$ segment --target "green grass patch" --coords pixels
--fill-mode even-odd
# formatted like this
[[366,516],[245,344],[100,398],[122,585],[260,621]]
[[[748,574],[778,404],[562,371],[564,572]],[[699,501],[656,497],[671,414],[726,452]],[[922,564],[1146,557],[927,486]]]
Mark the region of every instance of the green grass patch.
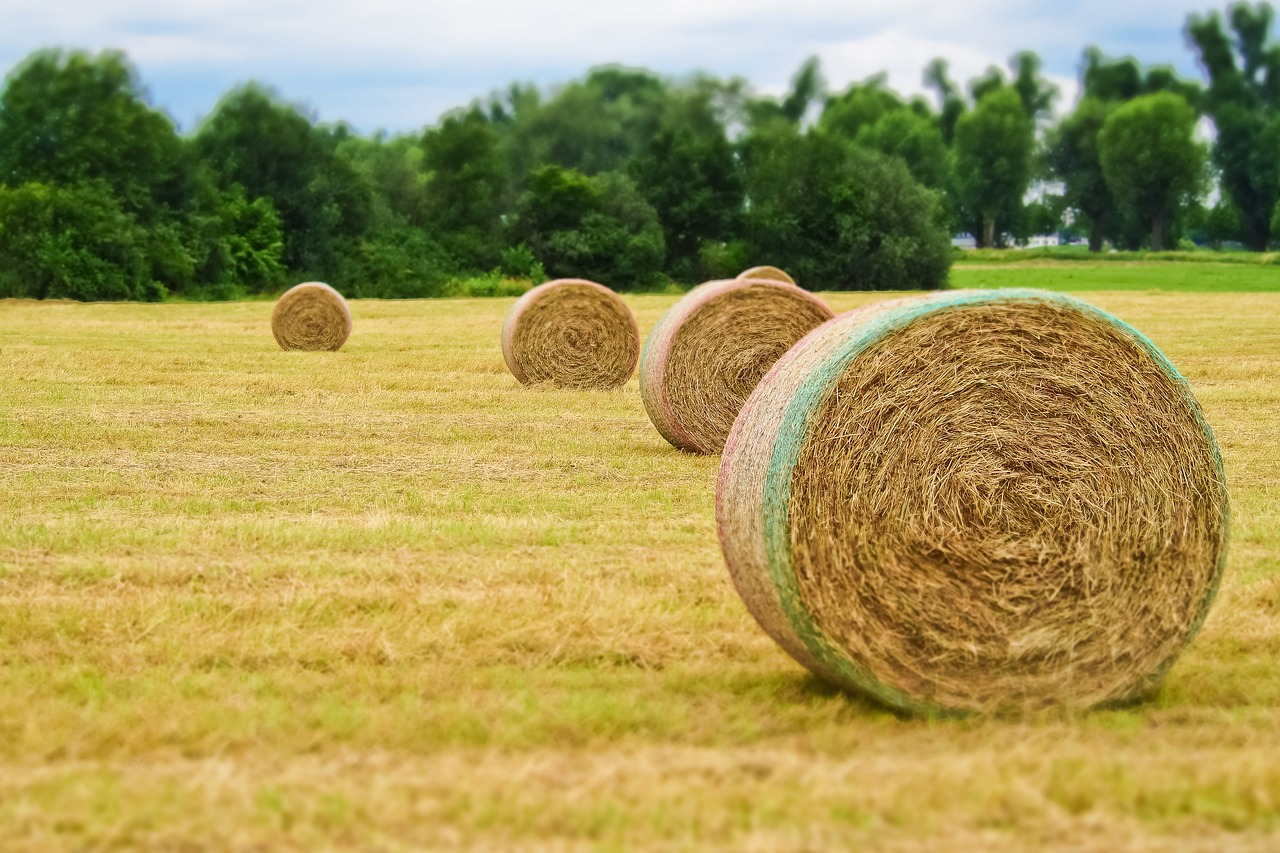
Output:
[[1155,252],[1149,251],[1109,251],[1093,253],[1083,246],[1059,246],[1025,249],[995,249],[955,250],[953,259],[957,265],[972,264],[1015,264],[1032,262],[1055,261],[1097,264],[1101,263],[1168,262],[1179,263],[1183,262],[1266,266],[1280,264],[1280,252],[1217,251],[1205,249]]
[[1065,291],[1158,291],[1192,293],[1256,293],[1280,291],[1280,268],[1267,264],[1208,263],[1197,261],[1174,263],[1108,263],[1064,262],[1056,260],[1042,262],[958,263],[951,269],[950,284],[953,288],[987,288],[1026,287]]

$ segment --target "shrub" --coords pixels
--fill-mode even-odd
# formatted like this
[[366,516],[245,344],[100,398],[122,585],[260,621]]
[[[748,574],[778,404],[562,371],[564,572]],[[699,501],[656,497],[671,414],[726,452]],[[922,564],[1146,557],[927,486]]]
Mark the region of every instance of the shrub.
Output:
[[946,285],[951,256],[950,240],[939,197],[915,181],[902,161],[856,147],[832,135],[815,133],[799,136],[790,133],[751,142],[749,176],[750,207],[747,214],[748,236],[753,256],[783,268],[810,290],[880,290],[935,289]]
[[31,182],[12,188],[0,188],[0,296],[73,299],[87,301],[137,300],[154,302],[165,296],[165,288],[149,276],[148,236],[120,206],[108,187],[100,182],[57,187]]
[[515,297],[523,295],[534,285],[531,281],[521,278],[505,277],[498,269],[482,275],[450,280],[446,286],[446,295],[453,297],[485,298],[492,297]]
[[740,240],[726,242],[714,241],[704,241],[699,249],[698,272],[703,281],[735,278],[739,272],[747,268],[751,254],[747,242]]
[[354,252],[342,260],[339,280],[344,291],[357,298],[425,298],[445,295],[451,264],[445,251],[420,229],[404,226],[383,231],[358,242]]
[[653,285],[661,281],[661,268],[665,253],[665,243],[657,215],[627,177],[614,173],[592,176],[555,166],[543,166],[532,173],[527,191],[521,196],[509,230],[513,241],[527,245],[552,278],[584,278],[616,288],[633,288]]
[[531,250],[525,244],[520,244],[502,251],[499,269],[504,276],[529,280],[536,284],[544,283],[548,278],[542,264],[538,260]]

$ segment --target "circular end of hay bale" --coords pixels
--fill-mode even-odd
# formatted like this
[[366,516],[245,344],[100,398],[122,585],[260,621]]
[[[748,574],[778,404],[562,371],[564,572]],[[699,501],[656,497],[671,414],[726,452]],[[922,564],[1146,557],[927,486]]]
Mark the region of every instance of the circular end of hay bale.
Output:
[[283,350],[338,351],[349,337],[352,327],[352,319],[346,300],[333,288],[321,282],[306,282],[294,286],[281,295],[274,306],[271,322],[273,335]]
[[581,389],[608,389],[623,386],[634,373],[640,350],[639,330],[634,314],[617,293],[597,283],[575,279],[559,279],[534,287],[517,300],[507,315],[502,331],[502,348],[505,361],[512,374],[523,384],[549,383],[557,387]]
[[698,453],[719,453],[742,404],[768,369],[802,337],[834,315],[823,301],[796,286],[760,280],[710,281],[691,290],[666,313],[648,336],[640,363],[640,392],[648,414],[660,433],[677,448]]
[[795,285],[795,281],[788,273],[777,267],[765,265],[750,268],[736,276],[740,280],[759,280],[776,281],[788,284]]
[[1098,706],[1149,695],[1206,617],[1225,563],[1229,505],[1219,448],[1187,383],[1155,345],[1127,324],[1076,299],[1034,290],[948,293],[903,300],[842,315],[813,332],[778,363],[748,400],[725,446],[717,489],[717,528],[733,582],[755,618],[785,650],[823,679],[909,713],[936,714]]

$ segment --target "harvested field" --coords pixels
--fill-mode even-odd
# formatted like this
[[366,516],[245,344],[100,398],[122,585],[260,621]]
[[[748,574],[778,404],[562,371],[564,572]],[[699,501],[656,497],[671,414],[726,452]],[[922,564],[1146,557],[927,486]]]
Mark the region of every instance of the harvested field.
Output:
[[[634,378],[620,391],[527,390],[508,373],[497,341],[511,299],[350,303],[355,329],[339,353],[282,353],[270,334],[271,303],[134,305],[0,302],[0,834],[6,850],[544,848],[880,849],[1271,850],[1280,845],[1280,366],[1280,294],[1094,292],[1083,297],[1145,331],[1189,379],[1221,444],[1232,498],[1231,542],[1222,595],[1155,701],[1120,710],[999,720],[913,721],[830,689],[793,661],[758,627],[731,586],[716,539],[713,502],[718,457],[677,452],[649,424]],[[677,297],[627,296],[644,336]],[[882,298],[871,294],[822,294],[838,312]]]

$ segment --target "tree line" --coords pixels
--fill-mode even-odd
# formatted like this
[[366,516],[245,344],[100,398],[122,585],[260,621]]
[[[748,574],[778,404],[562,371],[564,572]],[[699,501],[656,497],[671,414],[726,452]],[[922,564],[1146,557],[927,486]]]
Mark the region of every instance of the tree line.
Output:
[[[1205,79],[1184,80],[1170,68],[1084,51],[1081,99],[1059,120],[1051,112],[1058,95],[1030,50],[960,86],[940,59],[923,71],[930,96],[902,97],[880,75],[829,92],[816,59],[803,64],[783,97],[758,96],[745,81],[700,75],[674,80],[642,70],[603,66],[551,92],[519,83],[453,112],[419,133],[361,136],[344,124],[323,124],[257,82],[231,90],[190,134],[150,103],[135,69],[121,52],[38,51],[10,72],[0,96],[0,295],[88,299],[233,298],[307,279],[327,280],[351,297],[412,297],[448,294],[470,279],[474,293],[500,278],[586,277],[626,290],[726,277],[758,262],[783,266],[808,286],[830,289],[934,288],[945,284],[954,233],[969,232],[979,247],[1001,247],[1055,230],[1087,238],[1090,247],[1165,249],[1186,240],[1266,250],[1280,231],[1280,48],[1273,39],[1271,5],[1243,3],[1188,19],[1186,32]],[[1196,135],[1203,118],[1214,128],[1212,144]],[[1028,200],[1033,183],[1058,190]]]

